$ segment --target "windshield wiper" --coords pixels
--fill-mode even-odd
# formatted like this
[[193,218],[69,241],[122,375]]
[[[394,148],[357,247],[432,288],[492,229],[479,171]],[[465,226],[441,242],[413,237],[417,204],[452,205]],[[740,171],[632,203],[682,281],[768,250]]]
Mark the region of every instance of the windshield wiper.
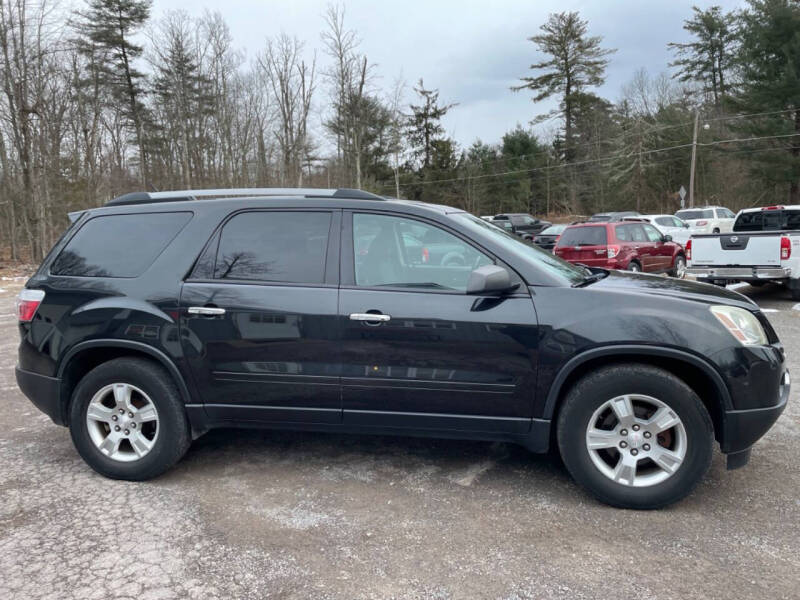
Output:
[[578,287],[583,287],[591,284],[607,277],[609,273],[606,270],[598,272],[593,272],[586,276],[583,280],[572,285],[573,288]]

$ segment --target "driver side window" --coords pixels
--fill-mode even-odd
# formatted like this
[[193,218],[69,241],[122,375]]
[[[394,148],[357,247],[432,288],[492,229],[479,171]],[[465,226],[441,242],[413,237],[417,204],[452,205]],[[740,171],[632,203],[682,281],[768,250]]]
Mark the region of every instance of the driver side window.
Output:
[[372,287],[378,286],[465,291],[470,272],[476,268],[493,263],[490,258],[462,240],[441,228],[408,218],[382,215],[355,213],[353,217],[353,235],[356,285]]

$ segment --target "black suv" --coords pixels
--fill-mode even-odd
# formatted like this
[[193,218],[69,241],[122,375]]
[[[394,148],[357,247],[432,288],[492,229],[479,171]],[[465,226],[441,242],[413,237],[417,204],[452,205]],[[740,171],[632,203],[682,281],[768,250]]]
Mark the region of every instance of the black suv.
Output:
[[535,235],[553,224],[548,221],[539,219],[524,213],[507,213],[503,214],[499,214],[493,217],[493,222],[508,231],[528,240],[532,240]]
[[[387,200],[357,190],[220,190],[129,194],[79,214],[20,294],[18,304],[21,340],[16,378],[22,391],[57,424],[68,425],[77,450],[93,469],[111,478],[141,480],[160,475],[180,459],[192,440],[214,426],[248,426],[338,432],[417,435],[514,442],[540,453],[555,445],[574,478],[603,501],[622,507],[652,508],[669,504],[688,494],[709,467],[715,437],[732,468],[746,464],[751,447],[776,420],[786,405],[790,387],[782,348],[770,324],[754,303],[738,293],[694,282],[573,266],[459,209],[413,202]],[[459,260],[424,258],[428,242]]]

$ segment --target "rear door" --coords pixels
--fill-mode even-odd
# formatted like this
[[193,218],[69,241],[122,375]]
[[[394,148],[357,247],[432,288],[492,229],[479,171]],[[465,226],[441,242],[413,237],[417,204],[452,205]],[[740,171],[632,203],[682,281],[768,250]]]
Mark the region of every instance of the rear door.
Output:
[[564,259],[574,263],[580,263],[590,266],[602,267],[607,264],[608,252],[607,225],[593,225],[570,227],[563,232],[555,249],[555,254]]
[[[469,296],[464,291],[471,270],[498,261],[452,231],[429,221],[389,213],[345,212],[339,309],[343,338],[341,345],[344,424],[359,426],[524,433],[530,428],[537,367],[538,328],[534,307],[526,286],[521,285],[518,292],[501,298]],[[422,263],[409,231],[416,237],[437,239],[456,260]]]
[[341,213],[337,210],[279,210],[242,211],[229,217],[209,243],[189,279],[184,283],[181,296],[181,342],[209,417],[216,421],[311,422],[337,423],[341,420],[337,297],[338,293],[338,249]]

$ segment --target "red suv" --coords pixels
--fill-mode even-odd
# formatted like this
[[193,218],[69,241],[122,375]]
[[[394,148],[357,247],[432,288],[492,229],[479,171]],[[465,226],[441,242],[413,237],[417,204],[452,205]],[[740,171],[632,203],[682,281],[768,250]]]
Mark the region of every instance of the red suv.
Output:
[[649,223],[627,222],[625,223],[589,223],[573,225],[564,230],[554,250],[556,255],[572,263],[580,263],[587,266],[653,273],[666,272],[674,276],[683,277],[687,265],[683,249],[680,245],[671,241],[671,236],[663,234]]

